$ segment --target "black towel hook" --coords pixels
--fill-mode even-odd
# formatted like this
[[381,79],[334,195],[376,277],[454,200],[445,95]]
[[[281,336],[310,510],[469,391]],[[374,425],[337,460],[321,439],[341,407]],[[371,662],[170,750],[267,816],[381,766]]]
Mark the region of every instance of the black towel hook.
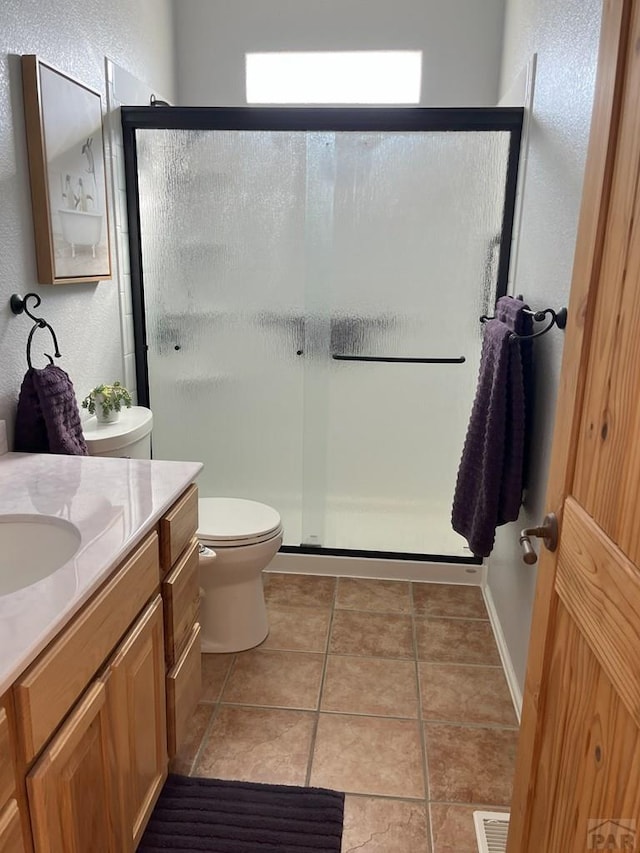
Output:
[[541,322],[545,320],[547,314],[550,314],[550,320],[546,327],[530,335],[518,335],[514,333],[514,337],[522,339],[532,339],[546,334],[554,325],[561,329],[566,328],[567,318],[567,309],[563,307],[556,312],[553,308],[548,308],[535,312],[524,309],[524,312],[532,316],[534,321]]
[[[35,322],[30,331],[27,341],[26,352],[28,367],[32,369],[31,352],[31,347],[32,341],[35,331],[39,328],[47,328],[52,336],[55,349],[54,354],[57,359],[61,357],[56,335],[52,327],[44,318],[35,316],[29,309],[27,302],[32,297],[35,301],[33,308],[37,308],[41,303],[41,297],[36,293],[27,293],[23,299],[17,294],[13,294],[10,298],[10,306],[13,313],[17,315],[24,312]],[[53,358],[49,353],[44,353],[49,360],[50,364],[53,364]]]
[[[534,333],[529,335],[520,335],[514,332],[510,335],[512,339],[530,340],[546,334],[554,325],[563,330],[567,323],[567,308],[563,307],[557,311],[551,308],[546,308],[538,311],[534,311],[523,308],[522,312],[532,317],[535,322],[543,322],[549,314],[551,318],[545,327]],[[485,315],[480,316],[480,322],[483,323],[496,318]]]

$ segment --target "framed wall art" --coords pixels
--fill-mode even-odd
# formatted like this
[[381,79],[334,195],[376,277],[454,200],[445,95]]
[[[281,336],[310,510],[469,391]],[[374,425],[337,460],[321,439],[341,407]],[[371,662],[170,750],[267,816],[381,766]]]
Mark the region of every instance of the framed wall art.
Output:
[[41,284],[92,282],[111,278],[107,190],[102,121],[102,106],[100,94],[43,62],[34,55],[23,55],[22,67],[26,134],[31,187],[38,279]]

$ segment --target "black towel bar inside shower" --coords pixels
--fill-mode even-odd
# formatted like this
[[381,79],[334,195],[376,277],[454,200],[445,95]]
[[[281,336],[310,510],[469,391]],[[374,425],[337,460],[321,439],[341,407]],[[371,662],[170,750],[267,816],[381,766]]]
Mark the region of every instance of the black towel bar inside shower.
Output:
[[463,364],[467,359],[463,356],[449,358],[423,358],[372,356],[337,354],[332,354],[332,359],[340,361],[377,362],[390,363],[433,364]]

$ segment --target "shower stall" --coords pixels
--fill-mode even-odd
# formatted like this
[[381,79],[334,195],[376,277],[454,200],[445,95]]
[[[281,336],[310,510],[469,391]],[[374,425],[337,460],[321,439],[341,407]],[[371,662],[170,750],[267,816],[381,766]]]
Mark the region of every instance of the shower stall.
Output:
[[274,506],[282,516],[287,550],[477,562],[450,524],[451,501],[478,373],[483,313],[491,314],[496,297],[506,292],[522,117],[521,108],[424,109],[123,107],[138,397],[154,411],[153,454],[156,458],[201,459],[200,494],[251,498]]

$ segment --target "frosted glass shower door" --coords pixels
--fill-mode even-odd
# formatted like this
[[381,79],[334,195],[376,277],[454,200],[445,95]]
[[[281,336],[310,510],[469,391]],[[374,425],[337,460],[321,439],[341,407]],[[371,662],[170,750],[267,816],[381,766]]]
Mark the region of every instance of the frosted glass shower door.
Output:
[[304,344],[302,326],[305,265],[305,135],[263,131],[213,133],[187,130],[142,130],[136,131],[141,235],[148,349],[149,400],[154,414],[153,451],[155,458],[201,460],[206,466],[198,481],[201,496],[247,497],[276,506],[283,519],[287,543],[301,543],[303,367],[299,352]]
[[[506,206],[507,173],[513,188],[517,155],[510,130],[308,130],[134,129],[141,268],[139,337],[148,349],[138,353],[138,368],[145,359],[150,405],[154,413],[153,457],[201,460],[206,466],[198,481],[201,495],[251,498],[274,506],[283,518],[286,545],[357,551],[472,558],[465,541],[451,529],[450,515],[456,475],[476,386],[481,344],[480,316],[493,310],[500,262],[503,285],[509,257],[501,257],[504,224],[510,225],[512,199]],[[294,109],[284,117],[297,128]]]
[[[498,249],[504,212],[509,136],[507,132],[367,133],[336,133],[333,214],[332,276],[326,283],[331,329],[327,411],[325,547],[470,557],[465,541],[452,530],[450,518],[456,475],[477,379],[481,341],[480,315],[491,310],[496,290]],[[349,358],[460,359],[451,363],[417,363],[349,360]]]

